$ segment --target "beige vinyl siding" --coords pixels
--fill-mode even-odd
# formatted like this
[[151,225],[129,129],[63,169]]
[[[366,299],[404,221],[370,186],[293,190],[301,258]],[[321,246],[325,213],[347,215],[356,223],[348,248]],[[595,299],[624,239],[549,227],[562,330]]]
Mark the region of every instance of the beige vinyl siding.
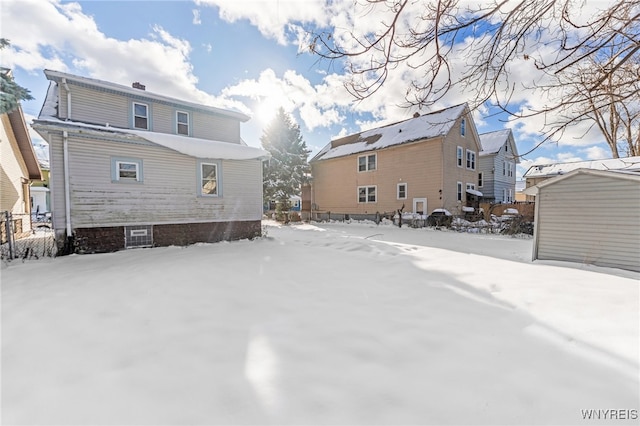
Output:
[[[71,95],[71,120],[103,125],[108,124],[113,127],[126,128],[132,128],[132,102],[136,102],[148,105],[150,130],[161,133],[176,134],[176,110],[188,112],[190,116],[190,136],[198,138],[235,143],[240,143],[240,124],[238,120],[228,118],[212,113],[207,113],[201,110],[181,107],[151,100],[146,100],[76,85],[69,83]],[[63,84],[59,84],[59,92],[60,96],[59,113],[60,118],[65,119],[67,115],[67,94]],[[140,96],[144,96],[143,90]]]
[[[431,203],[428,210],[432,211],[434,208],[441,207],[445,208],[454,214],[461,214],[461,206],[465,204],[466,198],[465,192],[467,183],[476,185],[477,190],[479,167],[479,148],[474,130],[471,125],[472,121],[467,118],[466,123],[467,127],[466,136],[462,137],[460,134],[460,120],[459,118],[447,136],[443,145],[443,168],[444,172],[443,181],[443,189],[441,206],[435,206]],[[475,152],[475,170],[466,169],[466,156],[467,150]],[[463,163],[462,167],[457,167],[457,146],[463,147]],[[463,197],[462,202],[457,202],[457,182],[462,182],[463,186]]]
[[[436,208],[433,203],[439,201],[439,190],[441,186],[442,166],[441,156],[442,152],[440,139],[435,139],[430,141],[410,144],[322,161],[313,164],[313,174],[314,202],[320,211],[328,211],[351,214],[371,214],[396,211],[405,203],[405,211],[412,211],[412,198],[428,198],[428,209]],[[376,186],[377,203],[358,203],[357,189],[361,186]],[[375,171],[358,172],[358,156],[365,155],[377,155],[377,166]],[[407,200],[397,200],[397,183],[407,183]]]
[[640,200],[639,179],[633,180],[584,174],[577,174],[561,181],[542,187],[536,199],[538,211],[536,217],[536,249],[533,258],[571,261],[640,271]]
[[[112,127],[130,128],[130,120],[129,118],[131,107],[127,98],[123,96],[107,92],[94,90],[81,86],[74,85],[70,83],[68,84],[71,94],[71,120],[104,125],[108,123]],[[58,112],[61,119],[67,118],[67,95],[63,84],[59,84],[59,107]]]
[[[260,160],[242,161],[221,161],[222,173],[222,197],[198,197],[197,159],[164,148],[139,144],[76,139],[69,137],[69,166],[71,197],[72,228],[150,224],[208,222],[236,220],[260,220],[262,211],[262,169]],[[142,160],[143,183],[112,183],[111,160],[113,156]],[[61,171],[52,173],[52,190],[55,194],[54,205],[54,227],[61,229],[65,227],[64,184]],[[52,164],[58,164],[62,170],[62,143],[59,136],[54,146]]]
[[230,120],[214,114],[205,114],[201,112],[195,111],[192,117],[193,126],[192,133],[192,137],[236,143],[240,143],[240,126],[238,121],[234,120]]
[[23,186],[22,182],[28,175],[27,169],[19,149],[18,144],[13,134],[10,122],[7,114],[2,114],[1,119],[2,128],[0,135],[0,211],[9,211],[15,213],[26,213]]

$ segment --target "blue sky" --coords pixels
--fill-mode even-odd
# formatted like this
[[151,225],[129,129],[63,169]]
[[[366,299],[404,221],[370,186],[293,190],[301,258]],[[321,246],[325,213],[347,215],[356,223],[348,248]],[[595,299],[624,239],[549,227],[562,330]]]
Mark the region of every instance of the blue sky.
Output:
[[[2,65],[13,69],[17,82],[31,90],[34,100],[22,103],[28,122],[39,114],[48,84],[42,72],[46,68],[128,85],[135,81],[144,83],[150,91],[188,100],[241,110],[253,118],[241,128],[243,139],[250,145],[259,147],[262,130],[278,107],[283,106],[301,127],[303,138],[314,154],[334,137],[409,118],[416,110],[399,107],[407,83],[401,73],[390,78],[380,94],[357,104],[343,88],[344,74],[340,63],[323,61],[305,51],[305,29],[343,27],[350,25],[365,30],[379,18],[374,15],[354,17],[353,0],[235,0],[159,1],[107,1],[3,0],[0,4],[0,36],[9,39],[12,46],[2,52]],[[548,143],[525,157],[518,170],[520,176],[531,164],[606,158],[611,154],[593,131],[584,138],[579,128],[574,135],[566,134],[559,143]],[[512,127],[520,153],[526,152],[539,141],[537,122],[505,123],[496,117],[486,118],[477,112],[475,121],[480,133]],[[452,91],[436,107],[442,108],[466,101],[463,93]],[[526,78],[526,71],[515,70],[513,79]],[[524,92],[520,99],[531,101]]]

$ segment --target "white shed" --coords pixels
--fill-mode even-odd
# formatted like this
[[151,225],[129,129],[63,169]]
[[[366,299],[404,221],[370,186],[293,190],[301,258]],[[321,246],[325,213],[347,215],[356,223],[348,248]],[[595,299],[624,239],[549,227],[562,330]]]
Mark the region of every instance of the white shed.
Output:
[[564,175],[544,181],[537,185],[533,255],[533,260],[537,259],[570,261],[631,270],[640,272],[640,174],[622,171],[607,171],[579,169]]

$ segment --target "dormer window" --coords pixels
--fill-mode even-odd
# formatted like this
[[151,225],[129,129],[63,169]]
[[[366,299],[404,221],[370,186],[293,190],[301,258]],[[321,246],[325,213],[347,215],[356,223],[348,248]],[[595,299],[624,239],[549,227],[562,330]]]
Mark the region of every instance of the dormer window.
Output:
[[176,116],[177,134],[182,135],[189,136],[189,114],[186,112],[177,111]]
[[133,105],[133,128],[138,129],[149,130],[149,122],[148,105],[134,102]]

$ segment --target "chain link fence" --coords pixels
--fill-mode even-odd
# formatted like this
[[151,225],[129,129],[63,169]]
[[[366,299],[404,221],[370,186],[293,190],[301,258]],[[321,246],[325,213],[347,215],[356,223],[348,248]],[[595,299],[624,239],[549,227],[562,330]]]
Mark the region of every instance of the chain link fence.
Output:
[[15,259],[39,259],[49,257],[55,257],[57,252],[55,241],[55,236],[51,222],[51,218],[49,214],[18,214],[5,211],[1,213],[0,222],[0,259],[4,262],[9,262]]

